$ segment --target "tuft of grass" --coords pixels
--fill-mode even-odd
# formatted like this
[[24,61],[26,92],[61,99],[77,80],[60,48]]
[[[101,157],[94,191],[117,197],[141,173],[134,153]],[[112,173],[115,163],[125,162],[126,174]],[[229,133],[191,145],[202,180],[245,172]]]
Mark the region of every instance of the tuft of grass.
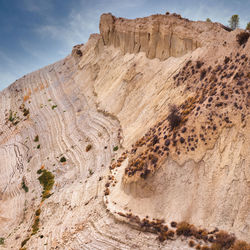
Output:
[[34,139],[34,142],[38,142],[39,140],[39,136],[37,134]]
[[118,146],[115,146],[113,149],[113,151],[117,151],[118,150]]
[[10,110],[9,115],[9,119],[7,119],[11,122],[15,121],[14,120],[13,114],[12,110]]
[[94,171],[92,169],[88,169],[90,177],[92,174],[93,176]]
[[61,163],[66,162],[66,159],[63,155],[60,159],[60,162],[63,162]]

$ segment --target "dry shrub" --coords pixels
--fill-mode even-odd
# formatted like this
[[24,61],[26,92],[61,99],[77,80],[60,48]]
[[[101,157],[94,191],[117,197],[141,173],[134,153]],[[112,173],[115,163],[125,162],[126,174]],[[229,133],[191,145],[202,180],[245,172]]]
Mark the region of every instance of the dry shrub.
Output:
[[[219,231],[216,235],[215,243],[211,246],[215,245],[213,246],[219,246],[224,249],[228,249],[234,244],[235,240],[235,236],[233,235],[231,235],[224,231]],[[214,250],[217,248],[211,248]]]
[[203,80],[206,75],[206,71],[207,70],[203,69],[200,74],[200,80]]
[[86,152],[90,151],[92,147],[92,145],[90,144],[86,146]]
[[175,105],[171,105],[173,106],[170,106],[170,113],[168,117],[167,118],[170,124],[170,126],[172,130],[180,125],[180,124],[182,120],[177,107]]
[[239,33],[236,37],[236,39],[240,46],[241,45],[242,45],[246,43],[247,42],[250,35],[250,33],[248,32],[242,31],[244,32]]
[[209,250],[211,249],[207,246],[203,246],[202,245],[201,250]]
[[173,221],[171,223],[171,227],[175,228],[176,226],[177,228],[177,222]]
[[194,226],[186,222],[180,222],[182,223],[178,223],[176,232],[178,236],[182,235],[187,236],[192,236],[194,233],[196,231]]
[[195,243],[192,239],[191,241],[190,239],[189,244],[190,247],[194,247],[195,245]]
[[250,250],[250,244],[249,244],[244,241],[237,240],[232,248],[232,250]]
[[204,63],[200,61],[197,61],[196,63],[196,67],[197,69],[201,68]]

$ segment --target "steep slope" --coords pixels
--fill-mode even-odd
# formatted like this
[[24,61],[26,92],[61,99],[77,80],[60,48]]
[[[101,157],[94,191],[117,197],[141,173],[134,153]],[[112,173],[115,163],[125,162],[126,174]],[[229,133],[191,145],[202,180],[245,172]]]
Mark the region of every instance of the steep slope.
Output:
[[[250,41],[241,47],[235,39],[240,30],[228,32],[219,24],[200,22],[191,22],[176,15],[157,15],[137,20],[118,19],[110,14],[103,14],[100,21],[100,34],[91,35],[87,44],[75,46],[71,55],[60,61],[19,79],[1,93],[0,172],[0,212],[0,236],[5,238],[4,249],[26,249],[158,249],[189,249],[188,242],[191,237],[195,244],[210,245],[214,242],[207,241],[209,235],[216,241],[216,228],[225,230],[248,242],[250,220],[249,216],[250,198],[249,103]],[[171,221],[185,221],[201,228],[207,228],[206,237],[196,238],[194,232],[189,237],[167,234],[166,226],[171,227]],[[146,231],[157,233],[162,243],[152,234]],[[177,105],[170,111],[170,105]],[[163,241],[167,238],[176,240]]]

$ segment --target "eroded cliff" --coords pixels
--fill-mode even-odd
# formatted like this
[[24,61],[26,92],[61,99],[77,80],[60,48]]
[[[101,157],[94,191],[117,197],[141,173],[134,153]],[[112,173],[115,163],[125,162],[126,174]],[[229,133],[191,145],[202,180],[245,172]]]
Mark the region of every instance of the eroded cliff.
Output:
[[127,249],[190,249],[194,246],[215,249],[249,249],[248,243],[240,242],[234,237],[247,241],[250,230],[249,206],[250,200],[249,176],[250,154],[249,148],[250,122],[249,116],[250,40],[240,45],[237,41],[237,36],[241,31],[228,32],[219,24],[189,21],[177,15],[158,15],[132,20],[116,18],[110,14],[103,14],[100,21],[100,34],[91,35],[88,43],[74,47],[71,55],[60,61],[23,77],[1,92],[0,99],[1,118],[0,145],[0,212],[0,237],[4,238],[3,249],[108,249],[112,248]]

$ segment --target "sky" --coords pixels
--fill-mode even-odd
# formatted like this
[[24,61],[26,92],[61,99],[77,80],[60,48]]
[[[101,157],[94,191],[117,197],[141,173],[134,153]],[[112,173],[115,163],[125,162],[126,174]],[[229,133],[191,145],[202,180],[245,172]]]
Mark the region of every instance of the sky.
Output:
[[41,0],[0,0],[0,91],[19,78],[26,74],[62,59],[72,52],[71,50],[74,45],[87,42],[90,34],[95,33],[99,33],[99,19],[101,14],[110,12],[117,17],[134,18],[148,16],[152,14],[165,14],[166,12],[182,14],[180,15],[191,20],[205,20],[209,18],[214,22],[219,22],[228,26],[228,21],[233,14],[238,14],[240,18],[240,28],[245,28],[250,19],[250,0],[142,0]]

